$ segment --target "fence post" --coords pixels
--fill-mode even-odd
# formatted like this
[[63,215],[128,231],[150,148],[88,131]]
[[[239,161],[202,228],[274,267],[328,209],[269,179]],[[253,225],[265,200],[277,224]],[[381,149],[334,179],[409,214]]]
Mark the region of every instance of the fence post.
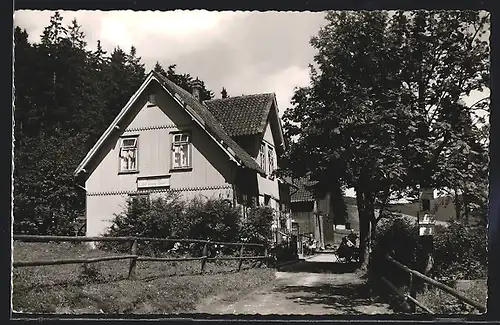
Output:
[[264,249],[264,255],[265,257],[263,261],[267,267],[268,265],[269,267],[269,259],[268,248],[267,244],[265,244]]
[[[409,293],[412,298],[416,299],[416,289],[415,280],[412,273],[409,273]],[[416,313],[416,304],[412,301],[410,301],[410,309],[411,313]]]
[[[131,258],[130,262],[129,269],[128,279],[134,279],[135,277],[135,269],[137,258],[138,257],[133,257],[135,258]],[[131,255],[137,255],[137,240],[134,240],[131,246]]]
[[[244,245],[241,245],[240,252],[240,257],[242,258],[244,253]],[[243,260],[243,259],[240,259],[238,266],[238,272],[240,271],[242,266]]]
[[208,256],[208,243],[205,243],[203,250],[202,256],[203,255],[201,262],[201,273],[205,272],[204,271],[205,266]]

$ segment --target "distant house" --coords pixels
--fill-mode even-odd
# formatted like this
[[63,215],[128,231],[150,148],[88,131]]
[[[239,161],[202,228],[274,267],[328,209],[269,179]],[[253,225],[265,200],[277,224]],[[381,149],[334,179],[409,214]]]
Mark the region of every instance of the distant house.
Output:
[[152,71],[76,169],[75,174],[86,189],[86,235],[99,236],[107,230],[114,215],[122,210],[128,197],[139,196],[153,197],[169,192],[178,192],[187,197],[198,195],[209,198],[223,198],[242,209],[257,204],[265,204],[277,210],[276,219],[280,214],[288,219],[290,206],[289,183],[274,176],[273,172],[280,164],[279,155],[286,149],[275,94],[262,94],[212,100],[203,102],[199,101],[200,84],[195,82],[191,94],[158,73]]
[[[314,189],[315,182],[301,179],[293,181],[299,189],[291,189],[291,210],[293,221],[297,224],[300,234],[312,237],[320,242],[321,246],[338,242],[345,232],[344,230],[353,230],[359,233],[359,219],[356,198],[344,196],[344,202],[347,208],[347,222],[343,224],[334,224],[333,211],[333,207],[330,200],[330,193],[323,194],[317,193]],[[449,220],[456,219],[455,214],[455,206],[451,197],[438,197],[430,201],[431,213],[434,215],[437,225],[446,226]],[[399,214],[411,220],[417,221],[417,216],[420,210],[420,202],[392,204],[388,210]],[[375,209],[375,215],[379,216],[379,210]]]
[[335,226],[333,220],[333,211],[330,198],[330,193],[320,194],[313,188],[316,183],[305,179],[299,179],[292,182],[298,187],[291,190],[291,205],[292,221],[297,225],[299,234],[313,238],[318,241],[323,248],[328,244],[334,244],[334,232]]
[[[437,197],[430,201],[431,212],[434,216],[436,224],[445,226],[451,220],[456,220],[456,207],[453,198],[450,196],[444,196],[440,197]],[[389,210],[409,217],[413,217],[416,219],[418,214],[420,210],[420,202],[411,202],[409,203],[404,203],[394,204],[390,206]],[[475,220],[477,218],[471,218]]]

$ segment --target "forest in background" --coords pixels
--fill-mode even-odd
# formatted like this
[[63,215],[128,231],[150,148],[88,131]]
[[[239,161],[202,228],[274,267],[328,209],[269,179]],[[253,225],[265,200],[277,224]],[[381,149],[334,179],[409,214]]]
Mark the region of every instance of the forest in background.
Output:
[[[74,221],[85,212],[85,191],[77,186],[73,171],[144,80],[147,72],[134,46],[127,50],[117,47],[109,53],[104,50],[98,40],[96,50],[89,50],[81,25],[74,19],[67,25],[60,14],[56,11],[45,28],[38,43],[30,43],[27,31],[18,26],[14,31],[14,93],[15,97],[14,110],[14,233],[59,234],[74,234]],[[174,63],[164,68],[158,61],[153,69],[190,92],[192,76],[187,73],[178,73]],[[201,100],[213,98],[215,94],[203,85]]]

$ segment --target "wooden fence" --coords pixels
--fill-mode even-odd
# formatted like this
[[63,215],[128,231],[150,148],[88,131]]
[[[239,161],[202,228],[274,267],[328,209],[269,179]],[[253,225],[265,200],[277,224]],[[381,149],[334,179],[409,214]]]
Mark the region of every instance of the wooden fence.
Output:
[[[128,278],[132,280],[135,276],[135,269],[137,261],[155,261],[159,262],[182,261],[190,261],[197,260],[201,261],[201,273],[204,273],[206,261],[225,260],[235,260],[239,261],[237,270],[240,271],[244,260],[267,260],[269,257],[267,246],[256,243],[243,243],[219,242],[197,239],[150,238],[148,237],[95,237],[73,236],[49,236],[27,235],[13,235],[13,240],[28,242],[105,242],[113,241],[130,243],[130,255],[110,256],[82,259],[62,259],[29,261],[13,261],[13,267],[22,267],[52,265],[75,264],[84,264],[107,261],[130,259]],[[167,258],[140,256],[137,253],[138,242],[166,242],[197,243],[204,244],[202,255],[201,257],[173,258]],[[240,247],[239,256],[231,256],[209,257],[208,252],[209,245],[215,245],[236,246]],[[264,250],[264,255],[258,256],[244,256],[245,247],[262,247]]]
[[448,286],[425,275],[415,270],[411,269],[405,265],[397,261],[390,256],[386,254],[386,259],[397,267],[410,275],[410,294],[402,292],[393,285],[390,281],[383,277],[382,276],[382,281],[389,286],[389,288],[401,297],[410,300],[414,305],[419,307],[427,313],[434,314],[434,312],[429,308],[425,306],[416,299],[414,291],[412,287],[413,285],[413,275],[419,278],[425,282],[442,290],[453,296],[459,300],[468,304],[474,307],[481,312],[486,312],[486,307],[474,300],[467,297],[462,293]]

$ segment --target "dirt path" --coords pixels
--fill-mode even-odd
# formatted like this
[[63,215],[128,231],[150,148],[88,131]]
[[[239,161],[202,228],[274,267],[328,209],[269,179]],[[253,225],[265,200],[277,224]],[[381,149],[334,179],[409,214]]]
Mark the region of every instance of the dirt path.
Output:
[[341,265],[330,262],[331,257],[318,255],[314,258],[284,267],[276,273],[276,280],[271,284],[232,301],[226,301],[222,298],[211,299],[203,302],[197,307],[197,312],[216,314],[309,314],[313,315],[368,314],[388,314],[392,313],[388,305],[377,301],[371,297],[369,289],[363,280],[346,265]]

